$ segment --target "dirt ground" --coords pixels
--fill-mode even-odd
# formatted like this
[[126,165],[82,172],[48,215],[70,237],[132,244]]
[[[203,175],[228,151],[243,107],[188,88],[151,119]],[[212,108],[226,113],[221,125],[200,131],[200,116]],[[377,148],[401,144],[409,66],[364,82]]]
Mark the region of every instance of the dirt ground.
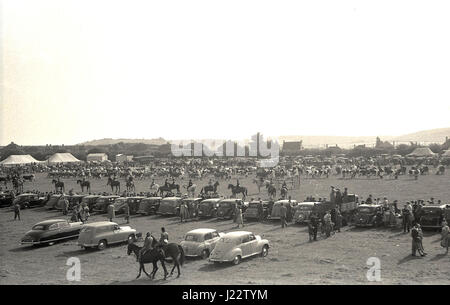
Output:
[[[268,257],[256,257],[244,260],[239,266],[224,265],[217,266],[205,260],[188,258],[182,269],[180,278],[171,277],[164,281],[162,267],[158,272],[154,281],[144,275],[136,281],[138,266],[134,256],[127,256],[126,244],[109,247],[103,251],[84,251],[78,247],[75,240],[58,243],[52,246],[38,247],[21,246],[18,241],[35,223],[47,219],[63,217],[60,212],[38,208],[21,211],[22,221],[13,221],[13,212],[8,208],[2,208],[0,214],[0,284],[204,284],[435,284],[450,284],[450,254],[445,255],[440,245],[440,234],[432,231],[425,232],[424,246],[429,255],[421,259],[411,257],[411,237],[398,229],[359,229],[347,227],[327,239],[321,238],[316,242],[308,242],[307,227],[292,224],[283,230],[278,222],[247,222],[244,229],[261,235],[269,240],[271,246]],[[404,175],[397,180],[359,179],[345,180],[334,177],[326,179],[302,179],[301,187],[290,191],[292,198],[301,201],[310,194],[317,198],[329,196],[330,186],[348,187],[350,193],[357,193],[363,200],[371,193],[375,198],[387,196],[390,201],[397,199],[401,204],[408,200],[435,198],[449,204],[450,184],[448,174],[444,176],[431,175],[422,176],[416,181]],[[179,218],[154,216],[134,216],[131,220],[131,226],[141,232],[151,231],[158,236],[160,227],[165,226],[172,242],[180,242],[187,231],[196,228],[213,228],[223,232],[236,231],[235,224],[231,221],[205,220],[180,223]],[[369,268],[366,264],[368,257],[378,257],[381,262],[381,282],[369,282],[365,276]],[[66,273],[69,268],[66,264],[69,257],[78,257],[81,262],[81,282],[70,282],[66,280]],[[51,191],[52,185],[45,175],[38,174],[36,181],[25,183],[25,190],[37,189],[43,191]],[[240,184],[249,187],[249,198],[267,198],[266,192],[258,195],[256,185],[252,183],[252,178],[240,178]],[[92,192],[111,191],[106,186],[106,180],[91,180]],[[137,192],[147,190],[151,180],[136,181]],[[64,179],[66,190],[73,189],[80,192],[75,180]],[[228,182],[220,180],[219,192],[228,196],[230,192],[226,188]],[[107,219],[103,215],[92,215],[89,222]],[[202,181],[194,181],[199,188],[207,184],[207,178]],[[120,224],[125,223],[121,215],[115,220]],[[173,264],[166,264],[170,269]],[[152,270],[149,264],[147,270]]]

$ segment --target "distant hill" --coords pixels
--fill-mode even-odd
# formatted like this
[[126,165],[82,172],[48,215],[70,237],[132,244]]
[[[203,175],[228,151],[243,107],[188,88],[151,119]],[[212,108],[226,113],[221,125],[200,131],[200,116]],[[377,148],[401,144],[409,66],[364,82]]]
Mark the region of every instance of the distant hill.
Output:
[[446,137],[450,137],[450,128],[438,128],[440,129],[435,129],[427,130],[400,136],[394,138],[395,141],[410,141],[425,142],[442,143],[445,141]]
[[89,145],[93,146],[100,145],[110,145],[119,143],[123,142],[124,143],[141,143],[153,145],[162,145],[167,143],[166,139],[161,138],[151,139],[124,139],[126,138],[120,139],[105,138],[103,139],[95,140],[84,142],[77,145]]

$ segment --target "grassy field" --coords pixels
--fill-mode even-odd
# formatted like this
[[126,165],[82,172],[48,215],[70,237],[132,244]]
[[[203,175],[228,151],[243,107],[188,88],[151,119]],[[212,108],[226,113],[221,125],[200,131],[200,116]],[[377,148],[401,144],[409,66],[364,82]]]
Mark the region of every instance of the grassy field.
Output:
[[[46,219],[63,217],[60,212],[50,211],[40,208],[22,211],[22,221],[12,221],[13,213],[6,207],[0,210],[0,284],[70,284],[66,279],[68,257],[77,257],[81,259],[82,276],[80,284],[421,284],[450,284],[450,255],[445,255],[439,244],[440,236],[437,232],[425,232],[424,246],[429,255],[424,258],[414,258],[410,256],[411,236],[395,229],[357,229],[348,227],[327,239],[322,238],[310,244],[306,227],[293,224],[282,230],[278,222],[246,223],[246,229],[269,239],[271,248],[266,258],[257,257],[245,260],[238,266],[218,266],[199,259],[188,259],[181,271],[181,277],[162,280],[162,269],[153,281],[144,276],[135,281],[138,269],[134,256],[127,256],[126,245],[113,246],[103,251],[82,251],[74,240],[58,243],[52,246],[34,248],[19,246],[19,240],[34,223]],[[450,193],[449,174],[442,176],[430,175],[421,177],[416,181],[406,176],[393,180],[363,179],[345,180],[334,177],[326,179],[302,179],[300,187],[289,191],[292,198],[301,201],[311,194],[317,198],[329,196],[330,186],[347,187],[350,193],[355,193],[364,199],[370,194],[377,198],[388,197],[389,201],[398,200],[401,206],[406,200],[427,199],[432,197],[445,203],[449,203]],[[150,231],[158,235],[161,226],[165,226],[169,233],[171,241],[180,242],[187,231],[199,227],[214,228],[226,233],[237,229],[232,221],[205,220],[180,223],[178,218],[154,216],[134,216],[131,220],[131,226],[141,232]],[[381,262],[381,282],[368,282],[366,278],[367,267],[366,262],[369,257],[378,257]],[[25,189],[52,190],[51,180],[39,174],[36,180],[25,184]],[[248,186],[250,198],[267,198],[267,193],[258,194],[256,185],[252,183],[253,178],[240,178],[241,185]],[[92,192],[110,191],[105,180],[91,180]],[[77,192],[81,191],[75,180],[64,179],[67,191],[72,188]],[[137,192],[147,191],[150,180],[136,181]],[[219,192],[225,195],[230,196],[226,181],[220,181]],[[93,215],[89,221],[105,220],[105,215]],[[207,184],[208,178],[194,182],[199,188]],[[120,216],[116,220],[120,225],[124,222]],[[187,182],[176,181],[182,185]]]

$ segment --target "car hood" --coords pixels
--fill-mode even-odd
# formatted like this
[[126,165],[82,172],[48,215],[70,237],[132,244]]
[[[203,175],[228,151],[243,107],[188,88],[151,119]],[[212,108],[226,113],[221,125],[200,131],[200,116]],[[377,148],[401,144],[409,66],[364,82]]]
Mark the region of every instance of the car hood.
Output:
[[22,239],[26,237],[37,238],[43,235],[45,231],[41,230],[31,230],[27,232],[26,232],[23,238]]

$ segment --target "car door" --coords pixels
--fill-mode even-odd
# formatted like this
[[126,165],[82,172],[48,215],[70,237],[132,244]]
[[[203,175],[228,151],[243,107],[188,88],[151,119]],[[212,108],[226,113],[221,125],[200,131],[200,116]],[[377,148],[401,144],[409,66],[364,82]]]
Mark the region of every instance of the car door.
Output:
[[215,231],[211,233],[211,238],[209,242],[210,242],[210,251],[212,251],[214,249],[217,242],[220,238],[220,237],[219,233]]
[[250,240],[250,235],[247,235],[243,236],[240,247],[242,252],[242,257],[246,257],[252,254],[252,252]]
[[260,252],[260,249],[258,249],[258,240],[257,240],[255,235],[254,234],[250,234],[249,237],[249,243],[248,241],[249,246],[249,250],[251,254],[249,255],[253,255],[256,254]]
[[113,238],[112,238],[114,243],[118,243],[124,240],[123,236],[124,234],[123,230],[120,226],[116,225],[114,225],[113,227],[112,225]]

